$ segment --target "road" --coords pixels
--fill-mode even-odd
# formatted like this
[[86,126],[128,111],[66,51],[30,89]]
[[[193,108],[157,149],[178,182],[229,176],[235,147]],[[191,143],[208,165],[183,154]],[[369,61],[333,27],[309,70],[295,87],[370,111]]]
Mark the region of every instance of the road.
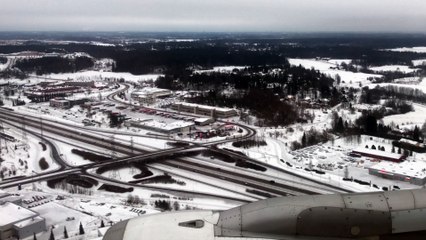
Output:
[[[218,144],[249,138],[256,134],[255,130],[246,126],[237,123],[233,123],[244,129],[248,134],[237,139],[226,139],[214,142],[193,144],[188,146],[157,151],[148,153],[143,149],[132,148],[127,144],[116,141],[112,141],[107,137],[96,134],[85,133],[88,129],[83,127],[78,127],[71,125],[65,126],[54,121],[43,119],[43,131],[58,135],[64,135],[68,138],[102,148],[109,149],[114,145],[114,151],[127,155],[131,155],[134,153],[141,153],[144,155],[132,156],[99,163],[92,163],[79,166],[61,165],[61,169],[54,173],[42,175],[38,175],[37,178],[11,180],[10,182],[0,183],[1,188],[5,184],[10,184],[5,186],[9,186],[12,184],[27,183],[40,180],[51,179],[61,176],[61,174],[73,174],[77,172],[87,173],[87,170],[101,167],[110,166],[114,164],[148,161],[155,159],[175,159],[175,154],[183,152],[196,150],[201,147],[220,152],[238,159],[259,164],[259,162],[249,158],[223,150],[214,148]],[[231,173],[222,170],[212,169],[205,165],[197,166],[185,164],[182,159],[178,159],[178,161],[163,163],[165,165],[178,167],[185,170],[231,182],[248,187],[280,195],[313,194],[321,192],[308,190],[275,182],[261,177],[255,178],[248,175]],[[35,128],[40,128],[40,118],[22,115],[12,111],[1,109],[2,114],[0,117],[12,124],[20,123]],[[331,192],[335,191],[342,192],[348,192],[347,190],[311,180],[307,178],[303,180],[309,180],[316,184],[329,188]],[[108,99],[116,101],[113,97],[119,92],[127,91],[128,85],[126,87],[108,96]],[[296,176],[295,174],[276,167],[279,171]],[[101,130],[98,132],[111,133],[111,131]],[[131,104],[120,102],[120,104],[132,105]],[[89,129],[95,133],[97,129]],[[185,114],[188,117],[193,115]],[[157,110],[159,111],[168,112],[163,110]]]

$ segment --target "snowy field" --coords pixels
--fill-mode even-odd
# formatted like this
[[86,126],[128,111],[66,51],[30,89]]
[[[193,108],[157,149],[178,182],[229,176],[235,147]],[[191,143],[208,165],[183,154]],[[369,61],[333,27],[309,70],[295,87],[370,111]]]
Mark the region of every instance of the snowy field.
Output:
[[419,66],[426,65],[426,59],[416,59],[418,60],[413,60],[412,62],[414,66]]
[[335,65],[341,65],[342,63],[349,64],[352,62],[352,59],[331,59],[326,61]]
[[408,67],[410,66],[402,65],[383,65],[385,66],[372,67],[368,68],[371,70],[379,73],[382,72],[394,72],[411,73],[416,72],[420,70],[421,69],[413,68]]
[[163,75],[159,74],[152,74],[138,75],[134,75],[130,73],[118,72],[113,72],[91,71],[81,71],[83,72],[69,73],[54,74],[42,75],[41,77],[49,79],[49,78],[54,79],[71,80],[69,79],[76,80],[105,80],[109,79],[114,80],[124,79],[125,81],[134,82],[154,80]]
[[[2,123],[6,129],[4,133],[15,137],[16,141],[14,142],[7,141],[5,145],[2,139],[2,145],[1,158],[5,161],[0,164],[0,169],[3,173],[5,178],[17,176],[30,176],[35,172],[37,173],[51,171],[56,169],[59,167],[53,160],[50,153],[51,149],[47,144],[45,151],[40,143],[40,139],[30,134],[23,135],[21,131],[14,128],[6,123]],[[41,169],[39,162],[43,157],[49,166],[47,169]]]
[[360,85],[363,86],[371,83],[371,79],[376,78],[381,78],[383,75],[376,74],[356,73],[337,69],[338,65],[331,63],[327,61],[312,59],[299,59],[289,58],[290,65],[298,66],[300,65],[307,69],[313,68],[335,79],[338,74],[341,79],[341,86],[353,87],[358,88]]
[[420,46],[418,47],[407,47],[397,48],[389,49],[385,49],[385,51],[404,52],[409,52],[422,53],[426,53],[426,47]]
[[389,125],[398,125],[402,129],[412,129],[416,126],[420,127],[425,123],[426,119],[426,107],[425,105],[417,104],[413,103],[413,105],[414,111],[406,113],[407,114],[400,114],[388,116],[384,117],[383,120],[384,124]]
[[[420,81],[420,78],[411,79],[411,80],[415,80],[405,84],[403,83],[387,83],[373,84],[369,84],[368,86],[369,88],[373,88],[377,86],[388,86],[403,87],[407,88],[418,89],[426,93],[426,78],[422,78]],[[401,79],[397,79],[394,81],[396,81]],[[410,80],[409,78],[408,80]]]
[[240,70],[245,68],[248,66],[215,66],[217,67],[213,67],[213,69],[201,70],[197,70],[193,72],[196,73],[205,73],[216,72],[229,73],[233,71],[235,69]]

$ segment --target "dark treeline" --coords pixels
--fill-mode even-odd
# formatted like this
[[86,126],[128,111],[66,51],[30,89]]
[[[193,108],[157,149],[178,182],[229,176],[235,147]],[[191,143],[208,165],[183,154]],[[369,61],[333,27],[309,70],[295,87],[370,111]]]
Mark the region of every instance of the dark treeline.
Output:
[[87,57],[78,57],[74,59],[69,58],[57,57],[44,57],[40,58],[30,59],[25,59],[17,62],[15,66],[25,73],[34,73],[38,75],[53,73],[59,73],[74,72],[78,71],[92,67],[94,63],[92,59]]
[[[401,64],[412,65],[411,60],[425,58],[426,53],[394,52],[381,50],[387,48],[421,46],[426,45],[426,37],[418,35],[393,35],[379,34],[375,35],[367,34],[354,35],[348,34],[326,34],[288,35],[272,34],[268,35],[244,34],[237,35],[227,34],[216,35],[212,34],[200,35],[196,37],[197,41],[184,42],[154,41],[152,39],[138,42],[134,37],[143,37],[143,34],[136,35],[128,34],[124,36],[129,38],[129,43],[121,44],[120,37],[116,36],[107,38],[105,34],[101,34],[100,41],[118,44],[114,46],[98,46],[86,43],[55,44],[38,41],[28,41],[24,44],[10,45],[0,45],[0,53],[10,53],[26,51],[53,52],[62,53],[85,52],[96,58],[112,58],[118,63],[114,70],[129,72],[136,74],[149,73],[159,69],[164,72],[172,73],[181,71],[189,66],[196,65],[207,67],[222,65],[243,65],[254,66],[264,64],[283,64],[286,57],[311,58],[319,57],[342,58],[356,59],[358,65],[365,66],[375,66],[389,64]],[[81,36],[81,41],[92,39],[86,33]],[[159,35],[164,41],[172,36]]]
[[159,68],[164,68],[165,72],[174,74],[179,73],[189,66],[195,65],[202,66],[206,68],[223,65],[243,65],[254,66],[266,64],[283,64],[287,62],[286,58],[274,52],[264,52],[243,50],[241,51],[234,51],[228,48],[220,47],[202,46],[204,47],[193,47],[154,51],[145,49],[141,49],[125,52],[117,52],[114,58],[116,65],[113,71],[124,72],[130,72],[134,74],[140,74],[153,72]]
[[[283,99],[288,95],[299,95],[302,97],[312,94],[314,98],[326,98],[337,99],[331,102],[337,102],[340,94],[333,86],[333,79],[325,76],[317,71],[300,67],[292,67],[287,64],[283,64],[280,71],[272,71],[275,67],[257,67],[249,68],[239,71],[235,71],[231,74],[227,73],[203,73],[175,75],[173,76],[167,75],[158,79],[156,83],[158,87],[171,89],[190,90],[201,90],[195,96],[189,99],[189,101],[196,103],[209,105],[236,108],[248,110],[257,117],[264,120],[264,124],[276,126],[281,125],[286,125],[295,122],[299,117],[297,109],[289,102]],[[230,88],[235,90],[230,93],[225,90]],[[211,89],[206,92],[205,89]]]
[[413,88],[403,87],[392,85],[386,86],[377,86],[371,89],[365,86],[362,90],[362,94],[360,99],[361,103],[376,104],[382,99],[388,99],[393,98],[401,100],[407,100],[422,103],[426,103],[426,94],[422,91],[418,89]]
[[[323,98],[332,97],[333,93],[333,80],[318,71],[311,69],[305,69],[301,66],[296,67],[286,64],[274,67],[268,66],[247,68],[240,71],[235,71],[231,74],[227,73],[212,72],[207,74],[203,73],[199,73],[191,74],[187,72],[181,75],[175,75],[173,76],[167,75],[158,79],[157,84],[159,87],[178,90],[200,90],[211,89],[214,91],[219,91],[228,87],[232,87],[238,90],[258,89],[263,90],[267,89],[281,96],[292,95],[300,93],[304,96],[310,91],[316,95],[317,90]],[[273,68],[279,68],[281,71],[272,72]],[[178,83],[174,79],[179,79]]]

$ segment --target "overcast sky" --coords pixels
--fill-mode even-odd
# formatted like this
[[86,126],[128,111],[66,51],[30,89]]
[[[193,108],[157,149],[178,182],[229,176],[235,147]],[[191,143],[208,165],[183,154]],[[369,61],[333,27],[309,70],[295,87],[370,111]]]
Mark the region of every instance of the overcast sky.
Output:
[[339,31],[354,32],[426,32],[426,0],[0,0],[0,31],[148,31],[227,31],[234,32],[255,31],[268,32],[272,31],[283,32],[335,32]]

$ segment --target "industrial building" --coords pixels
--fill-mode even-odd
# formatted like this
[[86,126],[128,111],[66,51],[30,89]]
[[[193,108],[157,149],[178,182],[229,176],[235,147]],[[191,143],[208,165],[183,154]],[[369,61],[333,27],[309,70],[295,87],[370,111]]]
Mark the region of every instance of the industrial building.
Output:
[[134,127],[143,129],[150,130],[162,133],[169,134],[177,133],[182,132],[186,132],[190,131],[193,126],[194,128],[194,123],[191,122],[177,121],[170,123],[165,123],[150,119],[145,119],[147,120],[129,120],[124,122],[124,125],[128,127]]
[[233,109],[227,108],[214,107],[205,105],[196,104],[190,103],[180,102],[178,103],[173,103],[171,106],[172,109],[177,111],[180,112],[186,112],[195,114],[208,116],[214,118],[225,118],[237,116],[237,111]]
[[214,123],[214,119],[210,118],[198,118],[194,119],[194,121],[195,125],[199,126],[203,126],[210,125],[208,124]]
[[383,151],[375,149],[360,147],[358,147],[352,151],[352,153],[361,155],[362,156],[369,157],[378,160],[382,160],[396,162],[402,162],[405,158],[405,156],[401,154]]
[[377,176],[388,179],[408,182],[412,184],[418,185],[422,185],[426,184],[426,163],[421,161],[413,162],[406,161],[399,163],[393,163],[384,161],[370,167],[369,168],[369,174],[372,175]]
[[131,93],[131,98],[139,102],[139,103],[143,105],[147,104],[151,104],[155,103],[156,99],[159,98],[164,98],[168,97],[172,95],[172,93],[170,90],[158,88],[156,88],[146,87],[142,89]]
[[66,87],[59,87],[41,88],[37,88],[26,90],[24,90],[24,95],[28,97],[31,101],[36,102],[45,102],[57,97],[63,97],[71,95],[75,93],[83,92],[83,89],[79,87],[72,86],[68,86]]
[[85,98],[79,99],[70,100],[65,98],[58,97],[56,98],[50,99],[49,103],[50,105],[50,107],[56,108],[67,109],[71,108],[76,105],[84,104],[84,103],[89,101],[89,100]]
[[35,233],[46,231],[46,223],[45,219],[39,216],[39,214],[31,210],[10,202],[0,204],[0,240],[15,238],[22,239],[31,236]]

